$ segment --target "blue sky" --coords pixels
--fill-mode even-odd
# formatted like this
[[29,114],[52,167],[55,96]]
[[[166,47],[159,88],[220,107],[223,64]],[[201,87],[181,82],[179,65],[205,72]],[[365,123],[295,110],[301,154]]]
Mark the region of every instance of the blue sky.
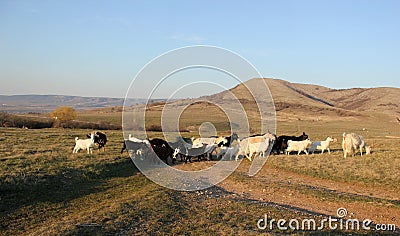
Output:
[[[131,81],[141,68],[152,59],[168,51],[181,47],[200,44],[217,46],[234,51],[250,61],[264,76],[282,79],[292,82],[317,84],[334,88],[393,86],[400,88],[400,1],[376,0],[278,1],[92,1],[15,1],[1,0],[0,8],[0,94],[60,94],[88,96],[124,97]],[[211,89],[198,88],[181,96],[195,96],[216,92]],[[222,79],[216,74],[215,81],[220,81],[227,87],[233,87],[237,81]],[[161,91],[159,96],[166,96],[170,91]],[[146,97],[145,93],[136,97]]]

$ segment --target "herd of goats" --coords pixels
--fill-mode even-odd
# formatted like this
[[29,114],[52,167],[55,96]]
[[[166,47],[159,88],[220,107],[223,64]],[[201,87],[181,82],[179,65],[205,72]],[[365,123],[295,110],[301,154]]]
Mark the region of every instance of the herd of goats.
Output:
[[[274,134],[268,132],[264,134],[254,135],[240,139],[236,133],[226,137],[220,137],[216,136],[205,138],[178,138],[176,142],[168,142],[160,138],[148,139],[140,139],[129,135],[128,139],[124,140],[121,155],[125,149],[133,159],[138,157],[142,160],[154,154],[163,161],[168,164],[168,158],[170,158],[174,164],[179,157],[182,162],[192,162],[192,158],[197,158],[199,161],[204,159],[211,160],[215,157],[217,159],[232,160],[233,158],[237,161],[241,157],[245,157],[251,161],[253,156],[259,156],[264,157],[266,153],[271,153],[280,154],[282,152],[288,155],[292,152],[297,152],[298,156],[301,152],[308,154],[320,149],[322,154],[326,150],[330,155],[330,144],[338,140],[329,137],[325,140],[312,142],[304,131],[300,136],[291,136],[283,135],[278,137]],[[353,133],[343,133],[342,146],[345,159],[349,155],[353,155],[359,150],[362,157],[364,148],[367,155],[371,153],[371,148],[360,135]],[[72,153],[76,153],[82,149],[87,151],[91,155],[96,143],[100,149],[105,148],[107,141],[107,137],[104,133],[97,131],[87,135],[89,139],[83,139],[75,138],[75,146]]]

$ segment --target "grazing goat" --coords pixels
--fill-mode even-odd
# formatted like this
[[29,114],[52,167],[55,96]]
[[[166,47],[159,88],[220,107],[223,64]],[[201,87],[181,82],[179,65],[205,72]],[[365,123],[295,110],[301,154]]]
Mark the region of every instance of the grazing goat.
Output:
[[92,150],[94,147],[94,143],[95,135],[93,132],[90,139],[79,139],[77,136],[75,139],[75,144],[76,142],[74,149],[73,148],[73,153],[77,153],[80,149],[87,149],[88,154],[92,154]]
[[357,134],[353,133],[348,134],[344,133],[343,134],[342,146],[344,154],[344,158],[346,158],[348,154],[352,154],[354,157],[355,152],[359,149],[360,151],[361,157],[362,155],[362,149],[365,148],[366,154],[367,155],[371,153],[371,147],[364,141],[363,137]]
[[288,146],[288,142],[289,140],[296,141],[300,141],[308,139],[308,135],[303,132],[303,134],[299,136],[291,136],[283,135],[278,137],[272,149],[272,153],[274,150],[279,155],[281,151],[284,151]]
[[[98,144],[98,146],[99,152],[101,148],[104,147],[104,152],[105,150],[105,146],[107,142],[107,138],[106,134],[105,134],[101,132],[98,131],[93,134],[95,134],[94,141],[94,142]],[[87,134],[87,137],[90,138],[91,138],[91,134]]]
[[150,151],[149,146],[142,142],[134,142],[129,140],[125,140],[123,149],[121,151],[121,155],[123,151],[123,150],[127,149],[128,153],[129,153],[131,158],[134,159],[135,159],[136,156],[140,156],[141,160],[143,160],[143,156],[144,156],[148,155],[149,151]]
[[292,151],[297,151],[299,156],[302,151],[304,151],[308,156],[307,147],[307,146],[311,144],[311,141],[308,139],[300,141],[294,141],[290,140],[287,142],[288,146],[286,150],[286,155],[290,155],[288,154]]
[[311,147],[310,145],[309,152],[311,152],[313,154],[316,149],[321,150],[321,154],[324,153],[325,150],[327,150],[330,155],[330,143],[335,141],[336,140],[331,137],[326,137],[328,138],[324,141],[320,141],[312,142]]

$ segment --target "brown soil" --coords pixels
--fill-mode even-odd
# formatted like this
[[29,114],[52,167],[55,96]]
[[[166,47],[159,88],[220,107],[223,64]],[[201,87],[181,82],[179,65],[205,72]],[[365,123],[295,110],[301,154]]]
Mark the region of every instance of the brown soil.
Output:
[[[247,174],[249,163],[246,159],[232,175],[216,186],[234,194],[232,196],[245,196],[249,201],[274,205],[283,206],[289,210],[298,211],[310,214],[337,217],[336,209],[343,207],[347,209],[348,213],[345,218],[350,219],[360,219],[358,220],[370,219],[375,223],[395,224],[400,226],[400,200],[399,193],[389,188],[378,186],[369,186],[357,183],[341,182],[308,176],[274,168],[266,164],[256,176],[250,178]],[[195,162],[179,167],[188,170],[197,170],[209,167],[214,162]]]

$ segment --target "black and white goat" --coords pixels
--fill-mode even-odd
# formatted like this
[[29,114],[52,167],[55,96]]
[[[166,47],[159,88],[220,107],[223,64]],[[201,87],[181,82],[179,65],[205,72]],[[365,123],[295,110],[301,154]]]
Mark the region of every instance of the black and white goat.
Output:
[[[103,147],[105,152],[105,146],[107,142],[107,138],[106,134],[105,134],[101,132],[98,131],[94,133],[94,142],[98,144],[98,146],[99,152],[102,147]],[[91,134],[87,134],[87,137],[90,138],[91,136]]]

